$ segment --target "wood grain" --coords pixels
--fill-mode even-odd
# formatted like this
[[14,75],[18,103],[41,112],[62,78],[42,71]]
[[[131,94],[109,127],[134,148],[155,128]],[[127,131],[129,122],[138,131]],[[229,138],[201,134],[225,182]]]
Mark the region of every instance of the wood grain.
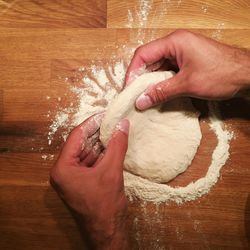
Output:
[[46,28],[50,27],[57,28],[63,28],[67,27],[78,28],[76,27],[89,28],[106,27],[106,1],[98,0],[86,1],[88,0],[72,0],[62,1],[58,0],[54,1],[46,0],[14,0],[10,1],[0,0],[0,27],[17,28]]
[[108,3],[108,20],[107,24],[108,28],[124,28],[128,27],[133,28],[141,28],[145,27],[150,28],[175,28],[173,29],[182,28],[206,28],[237,29],[250,28],[249,14],[250,10],[250,5],[248,0],[232,0],[226,1],[208,0],[204,1],[200,0],[168,0],[142,1],[133,0],[131,1],[124,1],[110,0]]
[[[23,74],[20,74],[20,84],[25,84],[27,78],[36,77],[37,80],[39,75],[44,82],[48,81],[51,60],[56,59],[80,60],[87,59],[96,61],[110,58],[112,54],[117,52],[117,47],[126,44],[125,50],[120,50],[122,59],[126,60],[127,54],[131,56],[127,51],[131,48],[132,52],[138,45],[136,38],[138,34],[138,29],[98,29],[98,31],[94,29],[66,29],[62,30],[54,29],[9,29],[1,28],[0,45],[1,43],[0,52],[2,60],[0,65],[3,67],[3,80],[2,85],[9,81],[15,83],[19,78],[13,76],[17,73],[23,71]],[[247,28],[246,30],[222,30],[220,41],[240,47],[250,48],[250,32]],[[141,30],[145,42],[161,37],[175,30],[171,29],[145,29]],[[217,29],[192,29],[194,31],[211,37]],[[32,72],[31,65],[35,68]]]
[[[77,106],[77,101],[69,87],[78,84],[84,73],[77,71],[83,65],[86,69],[93,63],[106,67],[114,58],[123,60],[128,63],[140,39],[146,42],[168,34],[176,28],[190,28],[194,31],[217,39],[223,42],[240,47],[250,48],[249,1],[245,0],[214,1],[214,0],[166,1],[168,14],[156,15],[163,1],[155,0],[145,29],[141,29],[136,18],[132,24],[133,29],[125,29],[128,8],[134,13],[139,7],[141,1],[79,1],[75,0],[61,1],[6,1],[0,0],[0,70],[0,249],[9,250],[38,250],[47,249],[77,250],[83,249],[84,243],[76,224],[70,213],[49,185],[49,171],[55,160],[63,142],[61,129],[56,133],[52,144],[48,145],[47,134],[51,123],[58,109],[66,107],[72,102]],[[168,204],[155,205],[138,201],[130,202],[127,222],[132,249],[216,249],[250,249],[250,243],[250,159],[249,155],[250,141],[250,100],[241,98],[219,103],[226,127],[236,135],[230,146],[230,158],[222,169],[221,178],[208,194],[195,201],[180,205]],[[192,164],[185,174],[179,176],[169,184],[175,186],[182,186],[203,176],[211,160],[211,153],[216,143],[216,138],[206,123],[207,119],[204,114],[202,125],[203,141]],[[206,113],[206,103],[195,101],[197,105]],[[203,10],[201,6],[207,6],[207,12]],[[106,10],[108,27],[106,29]],[[49,158],[43,160],[44,155]],[[218,28],[221,23],[225,24]]]

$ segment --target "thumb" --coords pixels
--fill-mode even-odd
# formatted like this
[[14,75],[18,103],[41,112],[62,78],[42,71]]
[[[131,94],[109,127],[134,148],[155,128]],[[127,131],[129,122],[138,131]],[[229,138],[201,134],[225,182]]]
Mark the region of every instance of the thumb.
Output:
[[186,86],[185,81],[184,82],[180,73],[179,73],[167,80],[163,81],[151,86],[143,93],[137,98],[136,103],[136,107],[140,110],[144,110],[153,106],[160,103],[164,102],[182,95],[185,93]]
[[94,115],[85,120],[85,121],[72,130],[67,139],[61,151],[60,158],[64,160],[70,160],[74,159],[79,158],[83,150],[83,149],[87,147],[86,143],[88,142],[88,138],[90,138],[97,132],[99,128],[104,114],[103,113],[99,113],[99,114]]
[[117,125],[115,130],[109,143],[105,153],[100,163],[100,164],[105,166],[109,165],[111,167],[119,168],[123,169],[123,164],[127,150],[128,144],[129,120],[125,119],[124,119]]

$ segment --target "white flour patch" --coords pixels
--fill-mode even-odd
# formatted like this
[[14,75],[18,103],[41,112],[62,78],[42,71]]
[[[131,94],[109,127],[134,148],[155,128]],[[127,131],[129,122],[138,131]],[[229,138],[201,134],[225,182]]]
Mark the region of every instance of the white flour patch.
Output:
[[207,13],[208,9],[208,5],[206,3],[202,5],[201,8],[204,13]]
[[221,40],[223,35],[222,31],[223,31],[224,28],[225,30],[225,23],[219,23],[216,28],[215,31],[212,32],[211,37],[212,38],[216,40]]
[[128,28],[132,28],[132,23],[133,25],[134,19],[132,13],[133,12],[129,9],[128,8],[127,21],[126,27]]
[[141,0],[140,3],[139,11],[137,11],[137,15],[140,27],[146,27],[147,22],[148,18],[148,16],[152,7],[152,2],[154,1],[150,0],[146,1]]
[[44,154],[40,157],[44,160],[48,160],[50,161],[54,160],[54,155],[52,154]]
[[[49,128],[48,137],[48,145],[51,145],[53,138],[53,137],[56,132],[60,127],[64,127],[66,125],[66,121],[67,121],[69,116],[67,112],[66,111],[62,111],[57,113],[52,123]],[[48,114],[49,116],[50,112],[50,110]]]
[[[105,111],[105,108],[110,101],[120,92],[122,88],[124,83],[125,69],[125,64],[122,60],[118,60],[111,66],[107,66],[106,68],[94,65],[94,64],[90,66],[89,71],[81,67],[77,70],[83,72],[83,76],[84,75],[80,81],[80,86],[71,86],[65,83],[67,90],[76,96],[77,106],[73,108],[73,103],[70,103],[69,107],[61,109],[57,112],[49,128],[48,137],[48,145],[51,145],[52,142],[56,133],[59,129],[63,129],[61,136],[65,142],[68,134],[72,128],[78,125],[90,116],[97,113]],[[51,117],[51,111],[48,111],[47,117]]]

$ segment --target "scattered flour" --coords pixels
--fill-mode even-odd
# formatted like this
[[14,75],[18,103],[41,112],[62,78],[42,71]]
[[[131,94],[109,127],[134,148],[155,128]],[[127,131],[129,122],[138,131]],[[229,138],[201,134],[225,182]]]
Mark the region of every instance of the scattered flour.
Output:
[[[145,29],[141,29],[147,26],[147,20],[149,15],[152,10],[152,0],[140,0],[139,8],[135,11],[128,10],[127,22],[127,27],[133,28],[133,22],[138,21],[140,28],[134,38],[135,42],[133,48],[123,45],[116,47],[117,51],[112,54],[110,64],[102,67],[96,66],[95,62],[89,67],[82,66],[77,71],[83,74],[80,82],[80,86],[73,86],[68,84],[69,77],[64,78],[65,84],[76,97],[77,104],[76,108],[72,103],[66,108],[60,109],[55,115],[49,128],[48,137],[48,144],[51,145],[55,135],[61,127],[65,130],[61,132],[61,136],[65,141],[71,128],[79,124],[88,117],[98,112],[104,111],[109,102],[122,90],[126,68],[126,62],[117,57],[122,53],[125,54],[128,59],[132,56],[134,49],[146,41]],[[230,133],[224,128],[217,111],[215,103],[209,103],[210,115],[210,126],[218,138],[218,143],[212,155],[212,161],[207,172],[206,176],[194,182],[192,182],[185,187],[180,187],[174,188],[164,184],[157,184],[124,171],[125,189],[130,200],[136,198],[157,203],[171,201],[179,203],[196,199],[209,192],[211,188],[217,181],[220,175],[220,170],[229,157],[229,143],[232,137],[232,133]],[[211,34],[212,38],[221,39],[221,31],[224,27],[224,23],[219,23],[216,31]],[[167,11],[167,5],[171,3],[171,0],[163,0],[162,10],[159,14],[165,15]],[[207,4],[201,5],[201,11],[207,13]],[[51,158],[47,155],[41,155],[44,160]],[[136,218],[133,225],[138,228],[138,222]],[[46,117],[51,117],[53,112],[49,111]],[[150,38],[154,39],[155,34],[153,30]],[[176,4],[181,5],[181,0]],[[50,100],[49,95],[45,99]],[[138,241],[141,235],[137,235]]]
[[140,27],[146,27],[148,18],[148,16],[152,7],[152,5],[153,1],[151,0],[141,0],[140,3],[139,11],[137,11],[137,15]]
[[207,13],[208,9],[208,6],[205,2],[201,7],[202,11],[205,13]]
[[52,161],[54,159],[54,155],[52,154],[44,154],[40,157],[44,160],[47,160]]
[[132,25],[134,21],[134,18],[131,10],[129,9],[128,8],[127,21],[126,27],[128,28],[132,28]]
[[[48,137],[48,145],[51,145],[53,138],[54,135],[58,129],[59,128],[65,126],[65,124],[69,116],[65,111],[60,111],[62,112],[58,112],[55,117],[52,123],[49,128]],[[48,115],[50,114],[49,112]]]
[[216,28],[215,31],[212,32],[211,37],[212,38],[216,40],[221,40],[222,38],[222,34],[223,36],[222,32],[224,28],[225,30],[225,23],[221,22],[223,23],[219,23]]

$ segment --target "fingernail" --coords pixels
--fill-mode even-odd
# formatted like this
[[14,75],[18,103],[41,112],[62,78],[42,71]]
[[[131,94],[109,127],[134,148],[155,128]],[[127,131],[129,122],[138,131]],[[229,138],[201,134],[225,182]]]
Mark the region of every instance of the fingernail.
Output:
[[119,130],[126,134],[128,134],[129,130],[129,121],[126,119],[121,120],[118,124],[117,123],[116,130]]
[[144,93],[142,94],[137,98],[136,103],[136,107],[140,110],[144,110],[152,106],[153,104],[150,97],[147,95],[145,95]]

